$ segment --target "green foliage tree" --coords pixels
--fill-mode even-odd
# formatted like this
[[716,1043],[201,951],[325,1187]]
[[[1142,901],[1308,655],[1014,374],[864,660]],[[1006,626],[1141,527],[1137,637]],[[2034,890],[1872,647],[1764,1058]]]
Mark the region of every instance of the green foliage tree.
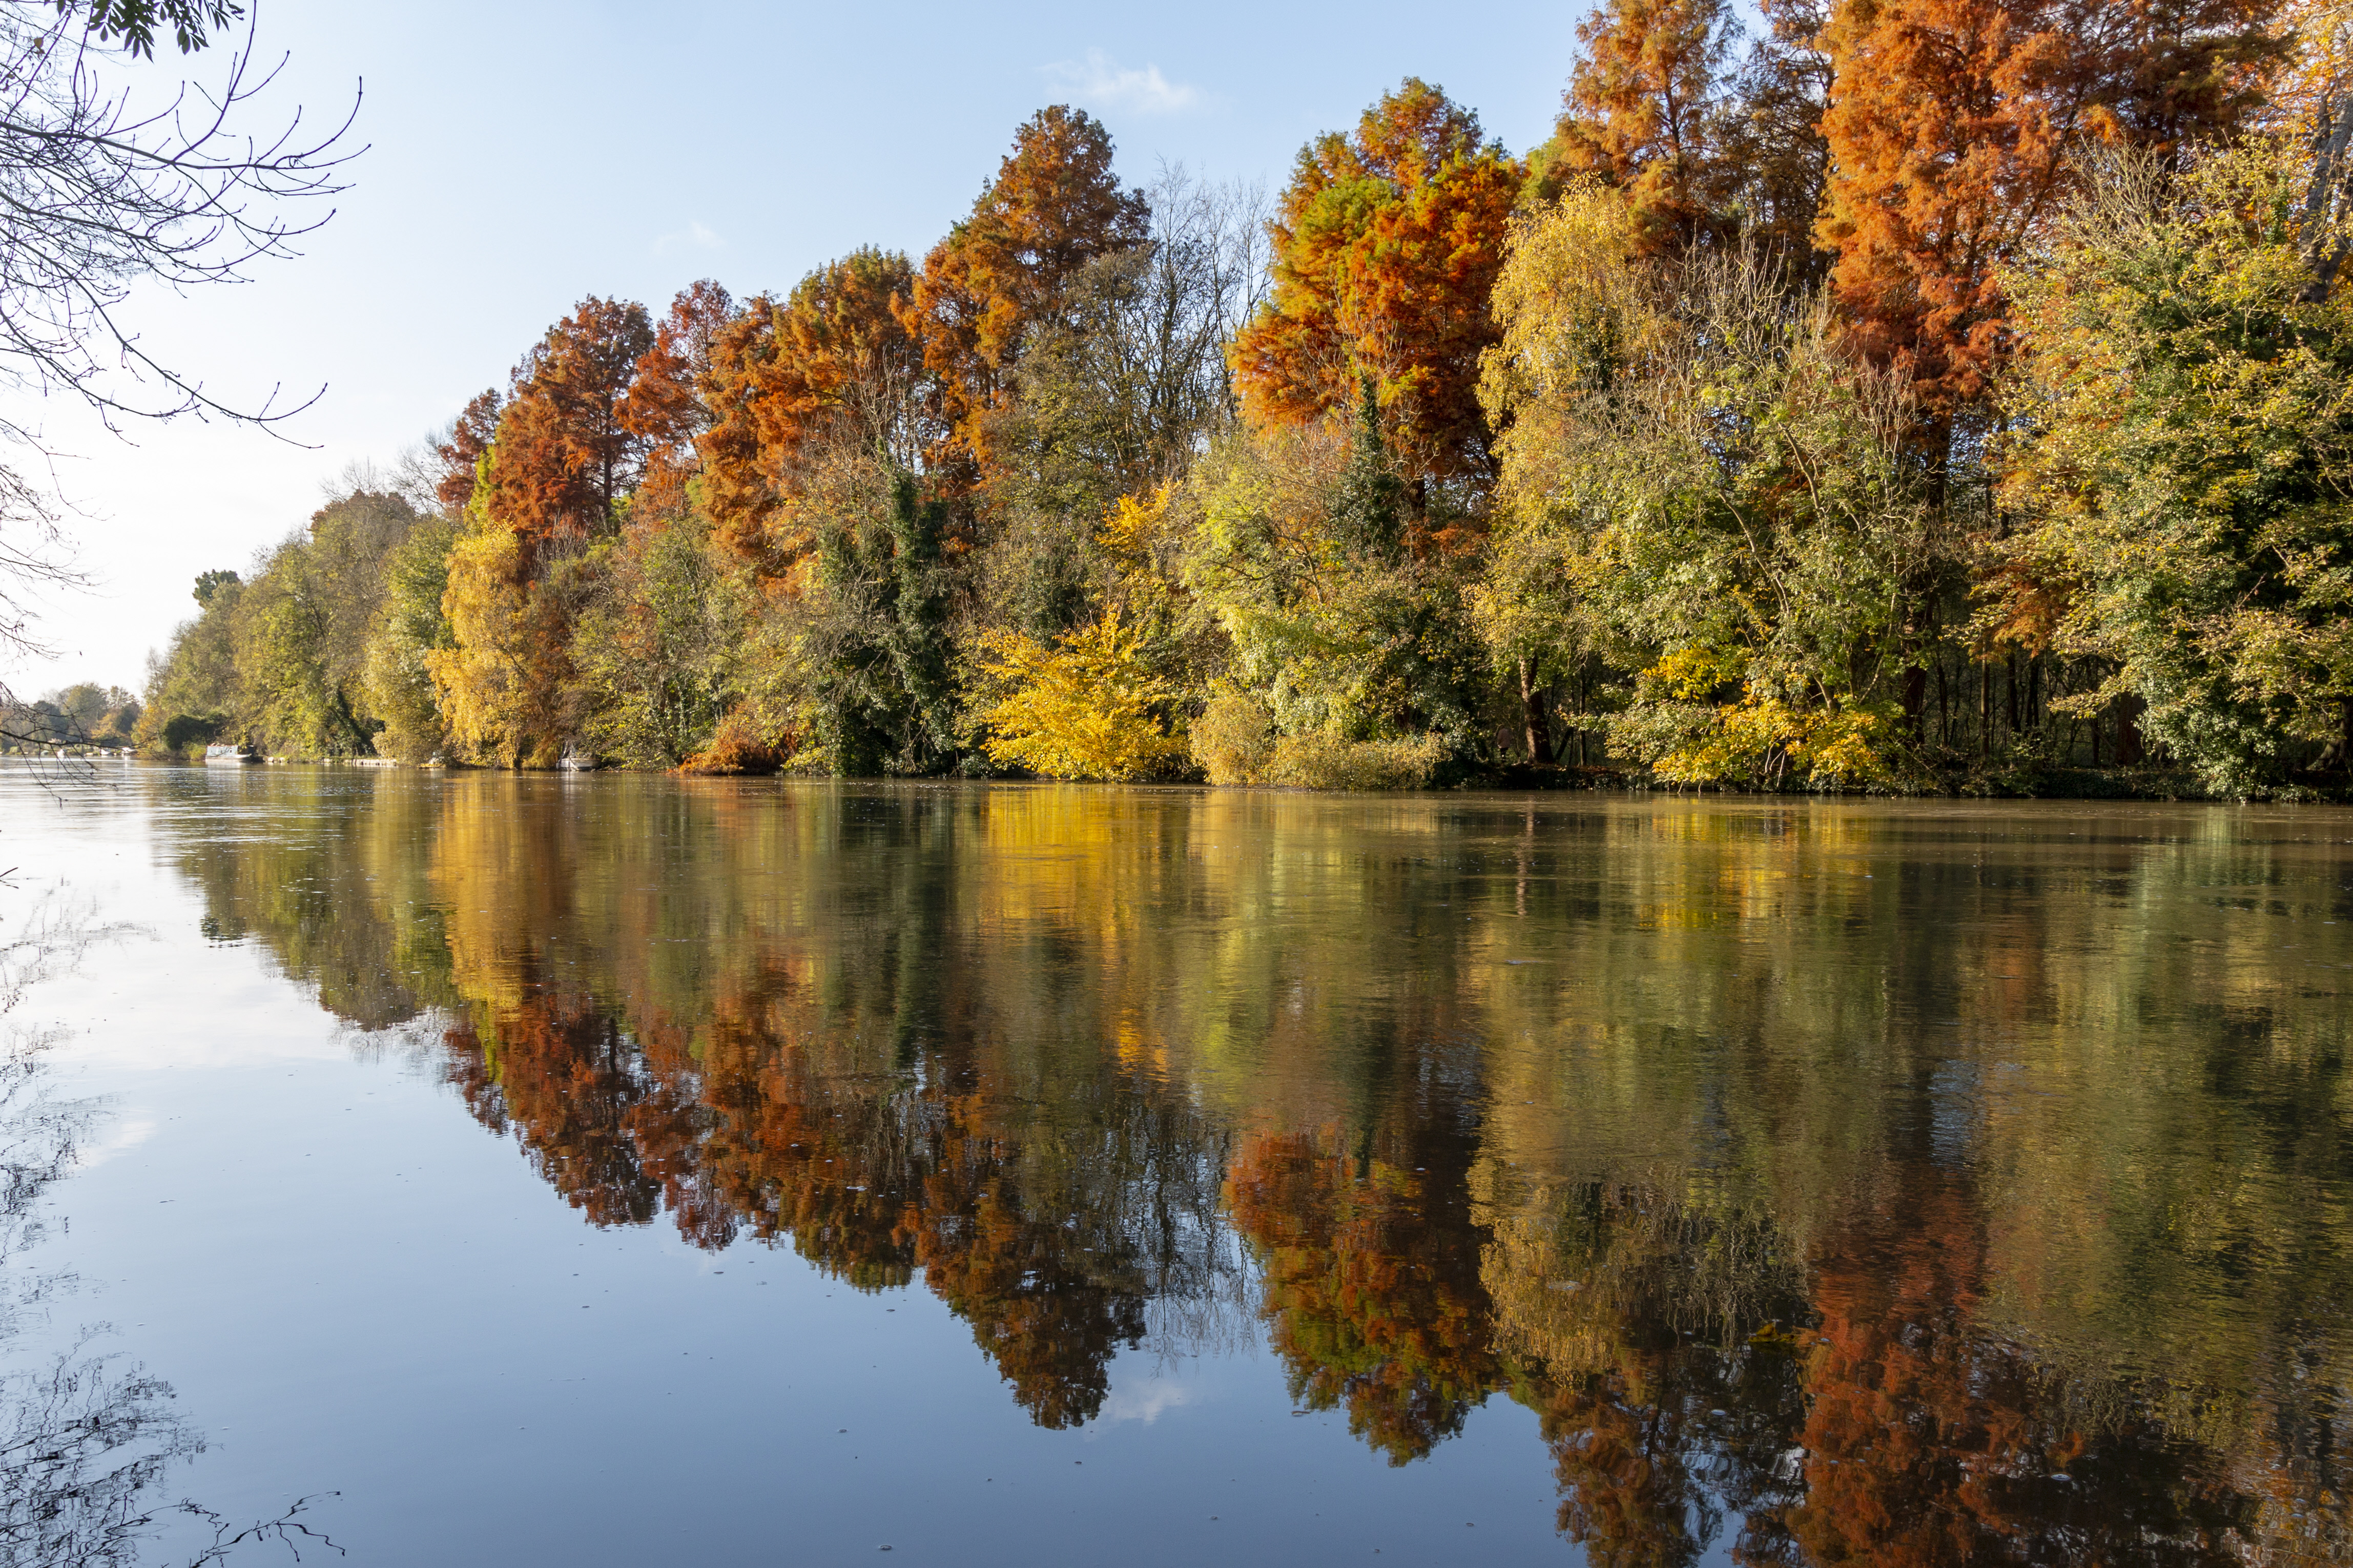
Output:
[[754,598],[741,579],[744,566],[689,522],[636,528],[602,562],[598,596],[579,620],[574,657],[590,703],[584,733],[598,753],[637,765],[669,768],[681,765],[708,744],[723,714],[741,698],[741,651]]
[[1300,762],[1299,783],[1327,770],[1304,759],[1345,757],[1350,748],[1439,736],[1439,750],[1477,755],[1486,663],[1468,612],[1469,560],[1442,553],[1420,555],[1406,548],[1405,488],[1389,459],[1375,395],[1365,387],[1352,431],[1327,426],[1238,436],[1215,447],[1195,474],[1196,528],[1184,567],[1187,584],[1230,644],[1230,681],[1266,704],[1275,727]]
[[2177,172],[2146,157],[2116,156],[2069,210],[2052,243],[2007,279],[2021,307],[2028,371],[2014,397],[2021,429],[2010,495],[2031,524],[1997,552],[2021,582],[2046,585],[2063,597],[2054,633],[2063,647],[2104,660],[2108,679],[2069,702],[2081,710],[2125,695],[2147,703],[2144,729],[2219,792],[2240,795],[2279,785],[2299,763],[2347,764],[2353,736],[2353,301],[2318,270],[2346,242],[2347,215],[2315,185],[2328,176],[2300,141],[2274,137],[2206,154]]
[[454,632],[442,605],[448,587],[450,553],[461,531],[459,523],[444,513],[420,519],[385,561],[382,595],[365,646],[364,682],[369,710],[385,726],[375,739],[377,752],[404,762],[423,763],[444,752],[448,730],[438,703],[427,654],[454,647]]
[[161,658],[152,656],[137,740],[176,754],[196,740],[208,741],[235,723],[244,701],[237,658],[233,620],[244,590],[237,572],[209,571],[196,578],[194,593],[201,610],[197,617],[177,627]]
[[814,729],[834,773],[849,776],[937,773],[955,763],[962,751],[956,721],[957,684],[947,623],[950,594],[940,547],[951,522],[945,502],[921,500],[914,478],[902,472],[893,477],[881,517],[842,519],[829,532],[820,550],[817,579],[823,598],[801,647],[802,678],[818,719]]
[[1609,725],[1614,748],[1675,781],[1772,783],[1792,772],[1816,784],[1886,782],[1910,769],[1895,704],[1907,664],[1902,626],[1905,574],[1943,547],[1904,453],[1907,405],[1901,384],[1848,361],[1824,303],[1790,289],[1785,275],[1754,247],[1710,258],[1670,278],[1641,261],[1621,195],[1588,184],[1519,226],[1497,300],[1504,340],[1488,362],[1484,390],[1497,418],[1514,421],[1504,445],[1508,524],[1497,550],[1505,563],[1489,604],[1554,563],[1574,586],[1594,634],[1634,676]]

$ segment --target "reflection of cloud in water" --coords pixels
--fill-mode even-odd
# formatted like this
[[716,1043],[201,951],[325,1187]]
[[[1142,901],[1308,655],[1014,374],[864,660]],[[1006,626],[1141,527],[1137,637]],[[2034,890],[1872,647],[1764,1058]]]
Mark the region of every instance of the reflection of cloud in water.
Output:
[[76,1149],[76,1168],[86,1170],[96,1166],[144,1142],[156,1131],[158,1124],[152,1116],[142,1115],[126,1119],[94,1142]]
[[1191,1404],[1197,1392],[1191,1385],[1156,1376],[1134,1385],[1113,1388],[1090,1429],[1100,1429],[1132,1421],[1152,1426],[1164,1411]]

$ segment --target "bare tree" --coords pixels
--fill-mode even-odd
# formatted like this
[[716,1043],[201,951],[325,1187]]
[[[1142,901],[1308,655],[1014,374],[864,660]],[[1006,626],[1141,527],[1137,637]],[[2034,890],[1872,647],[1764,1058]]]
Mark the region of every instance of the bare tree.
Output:
[[[121,311],[137,286],[159,284],[174,290],[243,279],[257,260],[294,255],[294,242],[332,216],[309,205],[340,192],[353,114],[322,132],[308,130],[298,109],[272,133],[256,135],[246,124],[283,66],[259,67],[252,25],[236,0],[0,0],[0,390],[40,398],[62,394],[96,411],[109,427],[192,414],[273,429],[311,405],[319,395],[288,403],[276,387],[257,405],[239,405],[208,391],[202,376],[153,357]],[[21,465],[0,464],[0,659],[45,652],[34,629],[39,596],[88,584],[69,554],[54,484],[29,478]],[[159,30],[185,56],[205,48],[212,33],[243,20],[246,31],[216,77],[151,101],[134,91],[124,65],[153,57]],[[0,412],[0,437],[45,460],[41,436],[20,413]],[[0,710],[14,706],[0,683]]]

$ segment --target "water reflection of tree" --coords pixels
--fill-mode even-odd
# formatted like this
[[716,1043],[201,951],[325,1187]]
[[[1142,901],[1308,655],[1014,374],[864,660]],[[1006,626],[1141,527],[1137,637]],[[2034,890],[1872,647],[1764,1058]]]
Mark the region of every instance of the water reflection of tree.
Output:
[[1821,1321],[1805,1356],[1804,1495],[1778,1510],[1799,1562],[1883,1563],[1897,1568],[1965,1563],[2211,1564],[2242,1562],[2253,1522],[2253,1500],[2230,1485],[2213,1458],[2179,1441],[2096,1385],[2082,1389],[1978,1325],[1986,1254],[1980,1204],[1956,1173],[1925,1163],[1904,1167],[1820,1244],[1810,1294]]
[[598,1224],[641,1222],[666,1209],[691,1242],[720,1248],[742,1235],[790,1242],[801,1255],[862,1289],[904,1286],[916,1275],[962,1318],[1039,1425],[1069,1427],[1092,1418],[1107,1394],[1110,1360],[1145,1336],[1148,1302],[1213,1288],[1232,1270],[1215,1205],[1223,1138],[1177,1099],[1115,1082],[1060,1084],[1054,1128],[1037,1126],[1034,1107],[976,1065],[968,1037],[947,1030],[892,1072],[858,1071],[824,1047],[776,1026],[777,1008],[742,999],[690,1035],[658,1026],[641,1041],[580,1000],[536,996],[448,1036],[448,1075],[484,1124],[515,1133],[543,1176]]
[[[128,1568],[168,1515],[210,1526],[211,1540],[188,1560],[190,1568],[218,1563],[241,1545],[264,1541],[333,1544],[301,1522],[311,1499],[299,1500],[280,1517],[241,1527],[189,1499],[165,1502],[155,1491],[174,1466],[204,1451],[203,1436],[174,1407],[169,1384],[119,1357],[92,1352],[89,1338],[28,1366],[0,1364],[0,1564],[26,1568]],[[75,968],[95,946],[128,935],[54,891],[35,897],[16,928],[0,938],[0,1357],[71,1287],[69,1276],[29,1268],[27,1255],[42,1240],[45,1199],[69,1173],[98,1106],[60,1097],[47,1071],[46,1054],[62,1036],[27,1023],[22,1007],[37,984]]]
[[[354,1019],[454,1008],[449,1071],[479,1116],[516,1134],[545,1177],[600,1223],[669,1215],[701,1246],[774,1239],[867,1289],[923,1280],[960,1312],[1038,1420],[1068,1425],[1100,1408],[1111,1358],[1161,1320],[1208,1333],[1256,1267],[1267,1328],[1303,1403],[1332,1407],[1392,1460],[1426,1454],[1497,1393],[1536,1410],[1562,1483],[1561,1527],[1598,1563],[1685,1563],[1722,1541],[1745,1563],[2105,1560],[2174,1563],[2315,1533],[2304,1522],[2338,1508],[2353,1257],[2341,1246],[2349,1016],[2256,929],[2221,921],[2239,888],[2275,903],[2315,878],[2286,850],[2226,837],[2105,841],[2048,866],[1903,818],[1804,808],[1613,807],[1540,835],[1534,807],[1064,792],[679,790],[652,781],[603,781],[573,810],[543,783],[485,779],[309,817],[286,847],[215,845],[188,861],[211,895]],[[1900,878],[1862,875],[1896,833],[1912,835]],[[2114,1371],[2156,1346],[2171,1376],[2127,1383]],[[401,976],[402,996],[328,979],[343,973]],[[330,901],[276,891],[290,880],[335,888]]]
[[1482,1232],[1470,1218],[1463,1177],[1473,1145],[1467,1130],[1427,1114],[1394,1122],[1349,1153],[1334,1138],[1287,1132],[1261,1133],[1245,1143],[1226,1181],[1226,1198],[1238,1229],[1257,1251],[1264,1275],[1262,1313],[1287,1366],[1293,1402],[1309,1409],[1345,1408],[1351,1430],[1395,1464],[1407,1464],[1461,1430],[1469,1412],[1502,1384],[1503,1370],[1492,1345],[1492,1310],[1480,1271]]

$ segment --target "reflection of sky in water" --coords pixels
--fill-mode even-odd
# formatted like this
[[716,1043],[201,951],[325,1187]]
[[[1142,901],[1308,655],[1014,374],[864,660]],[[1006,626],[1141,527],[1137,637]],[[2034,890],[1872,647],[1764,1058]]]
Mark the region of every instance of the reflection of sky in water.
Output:
[[[1270,1560],[1576,1561],[1573,1537],[1680,1540],[1686,1563],[1894,1550],[1861,1521],[1919,1514],[2022,1539],[2106,1525],[2179,1543],[2301,1531],[2344,1435],[2338,1068],[2341,853],[2298,841],[2324,814],[1488,801],[712,787],[300,772],[232,781],[147,770],[117,793],[5,816],[8,856],[148,929],[42,996],[75,1031],[60,1077],[110,1099],[47,1253],[85,1282],[51,1336],[104,1319],[119,1348],[170,1380],[213,1446],[171,1484],[242,1519],[311,1491],[353,1563],[843,1559],[879,1546],[959,1562]],[[894,1228],[934,1250],[868,1289],[828,1271],[907,1256]],[[1891,1418],[1947,1435],[1930,1451],[1887,1441]]]

